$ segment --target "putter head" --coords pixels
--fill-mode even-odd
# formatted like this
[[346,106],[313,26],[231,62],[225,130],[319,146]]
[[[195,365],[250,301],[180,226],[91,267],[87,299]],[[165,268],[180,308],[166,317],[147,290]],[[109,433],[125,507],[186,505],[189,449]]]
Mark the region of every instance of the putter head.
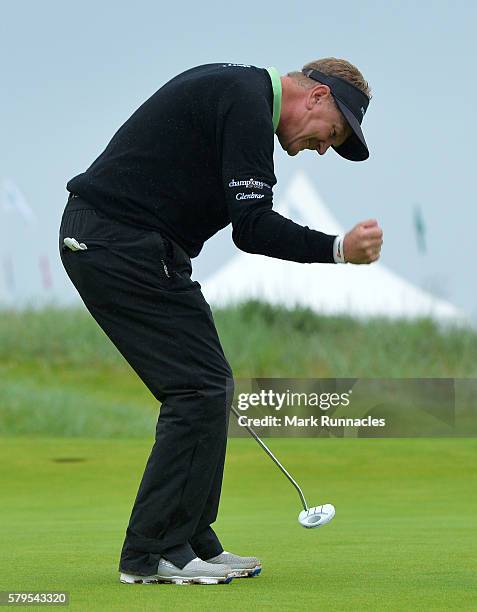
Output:
[[335,507],[331,504],[325,504],[320,506],[314,507],[301,511],[298,518],[299,523],[306,528],[313,528],[320,527],[330,522],[335,515]]

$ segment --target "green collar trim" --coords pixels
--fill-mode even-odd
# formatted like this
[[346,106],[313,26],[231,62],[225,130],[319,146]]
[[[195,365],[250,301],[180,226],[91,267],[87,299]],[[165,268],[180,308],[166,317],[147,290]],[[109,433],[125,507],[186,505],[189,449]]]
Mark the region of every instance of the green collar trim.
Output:
[[281,81],[279,73],[277,69],[273,67],[267,67],[266,69],[270,76],[272,85],[273,93],[273,124],[274,132],[276,132],[279,123],[281,110],[282,96],[282,88]]

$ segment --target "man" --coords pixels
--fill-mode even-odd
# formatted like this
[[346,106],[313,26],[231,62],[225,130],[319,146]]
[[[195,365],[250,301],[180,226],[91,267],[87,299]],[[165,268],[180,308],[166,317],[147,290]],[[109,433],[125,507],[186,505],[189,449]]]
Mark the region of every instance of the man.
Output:
[[61,261],[89,311],[161,404],[156,437],[133,507],[119,563],[121,582],[228,582],[234,576],[256,576],[262,567],[258,559],[225,552],[211,525],[217,516],[225,454],[229,408],[233,397],[233,375],[222,349],[210,310],[196,281],[191,281],[191,258],[197,256],[206,240],[231,222],[236,246],[245,251],[298,262],[336,262],[369,263],[379,258],[383,235],[375,220],[360,223],[344,236],[332,236],[298,225],[272,210],[272,189],[276,182],[273,164],[274,132],[289,156],[308,148],[322,155],[331,147],[344,158],[358,161],[368,158],[368,150],[360,125],[369,103],[369,89],[360,72],[347,61],[329,58],[309,63],[299,72],[280,77],[276,69],[237,64],[211,64],[193,68],[173,78],[146,101],[122,126],[96,161],[84,172],[68,182],[69,197],[60,228]]

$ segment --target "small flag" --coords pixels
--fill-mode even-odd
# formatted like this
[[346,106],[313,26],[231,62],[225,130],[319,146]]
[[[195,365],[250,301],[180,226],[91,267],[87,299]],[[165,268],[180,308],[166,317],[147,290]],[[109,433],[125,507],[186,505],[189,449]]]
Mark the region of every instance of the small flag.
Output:
[[1,203],[3,211],[8,212],[18,212],[27,224],[32,224],[36,222],[36,215],[26,200],[25,196],[23,194],[11,179],[4,179],[2,185]]
[[426,245],[425,234],[426,230],[421,209],[419,205],[415,205],[414,210],[414,224],[418,249],[422,253],[426,253]]
[[44,290],[50,290],[53,284],[48,257],[45,254],[39,257],[39,262],[42,279],[42,283]]

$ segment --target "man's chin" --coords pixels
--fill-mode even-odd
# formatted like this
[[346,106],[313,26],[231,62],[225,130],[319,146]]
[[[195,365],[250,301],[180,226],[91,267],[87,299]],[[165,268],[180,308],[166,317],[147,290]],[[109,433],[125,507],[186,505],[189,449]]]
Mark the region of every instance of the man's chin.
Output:
[[[309,149],[308,147],[304,147],[300,146],[300,142],[295,142],[287,146],[287,145],[282,142],[281,141],[279,137],[280,146],[288,155],[293,157],[297,155],[300,151],[305,150],[315,150],[313,149]],[[308,140],[307,143],[309,142]]]
[[301,149],[296,143],[292,143],[292,144],[287,146],[285,143],[281,142],[279,137],[279,141],[282,149],[290,156],[296,156]]
[[296,156],[301,150],[301,149],[298,145],[297,147],[296,143],[289,146],[285,149],[288,155],[291,156]]

